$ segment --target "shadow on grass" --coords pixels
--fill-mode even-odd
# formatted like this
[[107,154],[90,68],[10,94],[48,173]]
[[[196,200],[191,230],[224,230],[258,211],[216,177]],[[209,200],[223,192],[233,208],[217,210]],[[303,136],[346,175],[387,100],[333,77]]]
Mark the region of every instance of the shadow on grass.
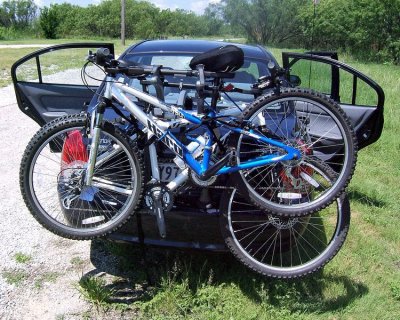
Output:
[[353,190],[347,193],[350,201],[356,201],[362,204],[379,208],[385,207],[387,204],[386,202],[380,199],[379,199],[375,196],[370,196],[363,193],[357,190]]
[[368,289],[364,284],[356,282],[345,276],[325,275],[323,271],[301,279],[288,281],[261,277],[245,268],[228,253],[217,253],[185,251],[166,249],[146,248],[147,262],[143,261],[141,251],[138,246],[118,244],[105,241],[93,241],[91,249],[91,259],[96,269],[82,277],[84,278],[106,274],[114,276],[114,280],[105,286],[113,292],[108,302],[128,304],[135,302],[144,303],[152,301],[157,294],[165,294],[169,290],[174,290],[173,286],[185,284],[186,296],[198,297],[197,293],[205,288],[211,292],[216,288],[231,286],[238,287],[245,297],[257,304],[263,304],[278,308],[285,308],[291,312],[312,313],[320,313],[342,309],[357,299],[368,293]]

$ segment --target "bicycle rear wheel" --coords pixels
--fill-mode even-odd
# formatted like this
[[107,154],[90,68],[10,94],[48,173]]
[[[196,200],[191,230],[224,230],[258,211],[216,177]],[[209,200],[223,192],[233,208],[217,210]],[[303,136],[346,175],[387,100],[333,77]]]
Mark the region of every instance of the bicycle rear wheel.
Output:
[[[282,88],[280,94],[272,92],[259,98],[245,110],[243,125],[256,133],[298,149],[301,153],[301,158],[296,160],[284,161],[241,171],[232,175],[232,180],[244,196],[257,206],[281,217],[302,217],[318,211],[327,206],[343,193],[351,178],[356,164],[357,142],[350,123],[346,115],[334,101],[314,91],[305,89]],[[285,154],[283,150],[245,135],[235,135],[232,140],[237,153],[236,160],[238,164],[267,155],[280,155]]]
[[228,248],[239,261],[249,268],[265,276],[281,278],[298,278],[317,271],[330,261],[338,252],[346,239],[350,224],[350,208],[349,201],[344,193],[336,202],[319,212],[304,217],[288,218],[279,217],[268,213],[250,203],[236,190],[229,190],[222,195],[220,222],[221,230]]
[[105,235],[117,229],[133,214],[139,202],[142,192],[142,161],[135,145],[127,139],[111,124],[103,124],[93,179],[93,185],[89,187],[84,185],[86,168],[88,159],[91,137],[87,134],[86,115],[74,115],[60,118],[48,124],[38,131],[27,147],[23,156],[20,171],[20,188],[26,204],[33,216],[46,228],[56,234],[67,238],[83,240]]

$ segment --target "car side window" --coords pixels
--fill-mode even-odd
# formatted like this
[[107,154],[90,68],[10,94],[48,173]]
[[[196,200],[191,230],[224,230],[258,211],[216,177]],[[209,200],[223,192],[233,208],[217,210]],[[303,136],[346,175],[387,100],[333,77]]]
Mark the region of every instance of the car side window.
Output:
[[252,60],[245,59],[243,66],[235,72],[235,76],[233,80],[237,87],[244,89],[249,89],[251,84],[254,84],[258,78],[264,75],[268,75],[269,73],[267,68],[265,62],[261,62]]
[[[247,79],[257,79],[260,77],[259,70],[257,64],[257,63],[249,61],[250,60],[245,60],[245,61],[242,67],[237,71],[236,72],[237,75],[246,75],[247,77]],[[244,82],[250,82],[248,81],[241,81]]]
[[16,71],[17,80],[21,82],[31,82],[38,83],[39,81],[38,71],[36,58],[31,58],[18,67]]
[[[95,52],[96,48],[65,48],[63,49],[46,52],[38,56],[28,60],[19,66],[16,71],[17,80],[19,81],[35,83],[56,84],[79,85],[84,85],[84,84],[81,78],[81,70],[89,49]],[[98,86],[104,78],[104,72],[97,67],[88,65],[86,71],[90,77],[86,77],[89,85]]]

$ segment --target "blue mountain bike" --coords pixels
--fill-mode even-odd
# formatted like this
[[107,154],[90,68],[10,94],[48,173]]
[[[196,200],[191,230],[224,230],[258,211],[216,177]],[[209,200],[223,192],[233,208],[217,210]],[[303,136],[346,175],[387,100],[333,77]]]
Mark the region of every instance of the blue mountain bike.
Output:
[[[90,54],[83,70],[90,63],[103,67],[106,74],[106,84],[102,91],[97,107],[93,112],[63,117],[47,124],[33,137],[24,154],[20,172],[21,190],[28,208],[39,222],[54,233],[73,239],[89,239],[111,233],[123,224],[140,207],[145,207],[157,216],[157,222],[161,237],[166,235],[164,213],[172,208],[175,193],[188,182],[204,187],[213,185],[217,180],[224,181],[227,189],[238,190],[241,196],[263,211],[284,219],[301,218],[325,208],[343,193],[353,173],[356,161],[357,143],[349,120],[341,109],[333,100],[315,91],[284,86],[285,71],[270,65],[270,75],[262,77],[247,91],[259,97],[238,114],[216,109],[221,92],[245,91],[226,84],[243,63],[243,52],[235,46],[226,46],[194,57],[188,70],[174,70],[156,66],[145,66],[114,59],[105,48]],[[161,181],[159,164],[157,158],[157,145],[162,142],[169,150],[180,171],[175,179],[167,183]],[[144,87],[151,84],[161,91],[167,86],[178,88],[181,94],[177,105],[168,105],[162,100],[129,85],[131,77],[139,79]],[[123,125],[103,122],[103,114],[109,108],[115,109],[125,120]],[[195,109],[186,106],[186,89],[195,89]],[[176,83],[165,81],[166,75],[181,79]],[[125,112],[116,107],[117,103],[124,108]],[[46,188],[39,188],[45,179]],[[195,83],[185,79],[196,79]]]

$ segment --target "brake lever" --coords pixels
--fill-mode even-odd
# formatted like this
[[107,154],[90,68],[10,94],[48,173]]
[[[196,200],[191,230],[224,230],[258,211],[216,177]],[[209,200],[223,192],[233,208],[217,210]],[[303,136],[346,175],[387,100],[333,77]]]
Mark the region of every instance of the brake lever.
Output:
[[270,72],[270,75],[263,76],[258,79],[257,83],[253,84],[252,87],[254,89],[264,90],[270,88],[275,88],[279,89],[280,85],[282,84],[282,80],[281,77],[286,75],[287,74],[287,70],[283,68],[277,67],[275,63],[271,60],[268,64],[268,68]]
[[96,54],[95,54],[90,50],[89,49],[88,54],[86,57],[86,60],[90,62],[94,62],[96,58]]

